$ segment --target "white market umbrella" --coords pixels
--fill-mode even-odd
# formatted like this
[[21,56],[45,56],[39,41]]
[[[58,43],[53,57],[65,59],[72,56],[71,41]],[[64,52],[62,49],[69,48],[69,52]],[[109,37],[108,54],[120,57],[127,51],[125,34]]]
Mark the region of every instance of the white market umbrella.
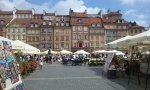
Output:
[[121,52],[117,52],[119,53],[116,53],[116,55],[125,55],[125,54]]
[[93,52],[95,53],[107,53],[107,51],[105,50],[99,50],[97,51]]
[[0,36],[0,41],[11,41],[9,42],[13,41],[4,37]]
[[24,49],[22,50],[21,51],[26,54],[40,54],[40,50],[30,45],[18,40],[16,40],[17,43],[24,46]]
[[66,50],[62,50],[61,52],[60,50],[60,54],[71,54],[72,52]]
[[90,54],[90,53],[83,50],[78,50],[80,51],[76,51],[75,54]]
[[[59,52],[53,51],[51,50],[52,55],[53,54],[57,54]],[[50,50],[45,50],[47,51],[42,52],[42,54],[48,54],[48,51]]]
[[[117,43],[131,38],[133,36],[125,36],[127,37],[123,37],[121,38],[116,40],[106,44],[106,46],[111,47],[118,47]],[[121,46],[120,45],[120,47],[121,47]]]
[[111,51],[107,51],[107,53],[121,53],[121,51],[113,50]]

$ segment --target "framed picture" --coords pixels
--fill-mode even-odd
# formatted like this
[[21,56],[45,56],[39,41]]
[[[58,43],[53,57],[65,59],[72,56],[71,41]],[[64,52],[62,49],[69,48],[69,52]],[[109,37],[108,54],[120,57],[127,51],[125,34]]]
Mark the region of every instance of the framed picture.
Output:
[[19,79],[18,74],[14,75],[10,78],[11,80],[12,85],[13,84],[19,81]]
[[2,89],[3,90],[5,87],[6,89],[6,81],[4,80],[7,80],[2,78],[0,81],[0,85]]
[[15,68],[15,72],[18,74],[19,73],[19,69],[18,64],[17,62],[13,62],[14,68]]
[[0,57],[3,61],[5,59],[5,55],[4,50],[3,43],[4,42],[0,41]]
[[13,75],[17,74],[16,73],[13,62],[9,62],[8,64],[12,74]]

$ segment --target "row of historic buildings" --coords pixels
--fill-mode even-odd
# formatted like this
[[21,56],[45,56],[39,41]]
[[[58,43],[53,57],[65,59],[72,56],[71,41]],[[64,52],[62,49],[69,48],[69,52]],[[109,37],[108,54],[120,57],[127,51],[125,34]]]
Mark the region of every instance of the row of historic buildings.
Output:
[[36,13],[34,9],[28,10],[19,10],[15,8],[14,9],[13,11],[0,11],[0,36],[2,36],[12,40],[21,40],[40,49],[42,51],[47,50],[50,46],[53,50],[58,51],[62,49],[70,50],[71,51],[75,51],[79,49],[83,49],[90,52],[101,49],[104,49],[104,44],[115,40],[128,35],[134,35],[140,33],[144,31],[144,27],[140,26],[135,22],[129,22],[122,18],[122,15],[120,10],[113,12],[109,9],[106,14],[102,14],[102,10],[99,11],[98,14],[87,14],[87,11],[81,12],[74,12],[71,8],[69,11],[69,15],[57,15],[54,13],[48,13],[44,10],[43,9],[43,13]]

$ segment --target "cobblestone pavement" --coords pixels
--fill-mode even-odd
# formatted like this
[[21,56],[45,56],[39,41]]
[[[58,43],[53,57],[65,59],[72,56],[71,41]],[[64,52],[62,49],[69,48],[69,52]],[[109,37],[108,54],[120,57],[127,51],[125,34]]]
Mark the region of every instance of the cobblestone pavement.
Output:
[[44,65],[42,70],[38,69],[34,72],[29,76],[27,76],[24,80],[24,82],[27,88],[27,90],[144,90],[144,88],[138,85],[133,83],[127,84],[127,78],[126,78],[108,79],[105,75],[103,76],[101,75],[103,67],[97,67],[79,66],[65,66],[58,64],[55,64],[51,65]]

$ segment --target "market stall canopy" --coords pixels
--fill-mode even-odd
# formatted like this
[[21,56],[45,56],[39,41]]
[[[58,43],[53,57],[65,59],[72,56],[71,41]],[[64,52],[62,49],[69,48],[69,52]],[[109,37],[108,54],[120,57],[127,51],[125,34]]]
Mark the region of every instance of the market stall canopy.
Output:
[[94,53],[107,53],[107,51],[105,50],[99,50],[97,51],[92,52]]
[[117,52],[119,53],[116,53],[116,55],[125,55],[125,54],[121,52]]
[[25,45],[19,42],[21,41],[16,40],[11,42],[12,48],[12,49],[17,50],[22,50],[26,47],[23,46]]
[[107,53],[123,53],[121,51],[113,50],[111,51],[107,51]]
[[17,40],[15,41],[13,41],[11,40],[0,36],[0,41],[6,41],[11,42],[12,47],[13,51],[15,49],[16,50],[20,50],[24,49],[24,46],[20,44],[19,45]]
[[58,53],[62,54],[71,54],[72,52],[65,50],[63,50]]
[[90,53],[83,50],[78,50],[80,51],[76,51],[75,54],[90,54]]
[[[57,54],[59,52],[53,51],[51,50],[52,55],[53,54]],[[47,51],[42,52],[42,54],[48,54],[48,51],[50,50],[45,50]]]
[[106,44],[107,47],[118,47],[117,43],[128,39],[132,37],[133,36],[128,36],[121,38],[111,42]]
[[24,49],[22,50],[21,51],[26,54],[40,54],[40,50],[30,45],[18,40],[16,40],[17,43],[24,46]]

